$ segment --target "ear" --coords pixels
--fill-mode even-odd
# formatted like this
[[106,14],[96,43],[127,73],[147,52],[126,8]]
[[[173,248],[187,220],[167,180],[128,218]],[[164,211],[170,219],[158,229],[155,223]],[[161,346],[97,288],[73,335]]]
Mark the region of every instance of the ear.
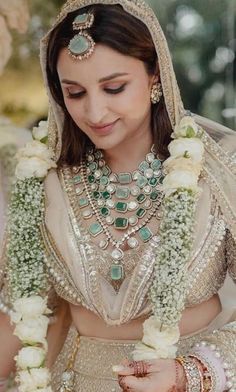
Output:
[[150,79],[151,85],[151,86],[156,83],[160,82],[160,74],[159,65],[157,61],[155,71],[153,75],[152,75]]

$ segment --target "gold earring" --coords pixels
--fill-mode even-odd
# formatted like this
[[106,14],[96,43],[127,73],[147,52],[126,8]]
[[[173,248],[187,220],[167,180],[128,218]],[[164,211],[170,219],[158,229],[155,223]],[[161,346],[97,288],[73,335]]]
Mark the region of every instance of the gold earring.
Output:
[[151,90],[151,100],[152,104],[157,104],[160,100],[163,94],[162,89],[162,87],[160,83],[154,83]]

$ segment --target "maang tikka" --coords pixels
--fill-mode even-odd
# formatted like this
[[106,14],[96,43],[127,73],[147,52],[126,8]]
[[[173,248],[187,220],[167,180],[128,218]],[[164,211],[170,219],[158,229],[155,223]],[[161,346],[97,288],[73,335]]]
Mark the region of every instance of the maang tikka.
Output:
[[82,60],[88,58],[93,52],[95,47],[95,43],[91,36],[85,31],[93,25],[94,21],[94,14],[90,13],[86,13],[79,15],[74,19],[73,24],[73,30],[80,32],[74,36],[70,41],[68,48],[69,53],[74,59],[78,60]]

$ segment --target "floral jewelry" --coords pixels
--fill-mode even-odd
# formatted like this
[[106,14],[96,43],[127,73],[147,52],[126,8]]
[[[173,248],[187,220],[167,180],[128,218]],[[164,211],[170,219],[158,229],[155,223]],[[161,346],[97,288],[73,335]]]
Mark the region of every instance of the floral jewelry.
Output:
[[191,117],[187,116],[182,119],[172,135],[175,140],[170,143],[169,148],[171,156],[164,163],[164,168],[166,172],[166,176],[163,182],[163,189],[165,193],[163,204],[163,217],[160,227],[160,243],[155,266],[153,283],[150,290],[150,298],[152,305],[153,315],[143,323],[144,332],[142,342],[137,344],[132,357],[136,360],[175,358],[180,334],[178,325],[184,308],[187,288],[187,267],[190,256],[193,240],[193,233],[196,203],[199,191],[198,180],[202,167],[204,150],[204,146],[201,140],[202,132]]
[[7,250],[9,285],[13,303],[13,310],[10,315],[12,322],[16,325],[14,333],[22,341],[23,347],[15,358],[17,366],[17,374],[16,379],[20,391],[28,392],[45,388],[49,392],[51,391],[50,385],[50,372],[44,366],[47,350],[46,338],[49,321],[48,315],[50,311],[47,307],[47,298],[42,298],[42,293],[47,289],[47,282],[44,267],[44,252],[40,232],[40,227],[43,218],[44,204],[43,180],[50,169],[56,167],[52,153],[45,144],[47,140],[47,126],[46,122],[41,122],[38,128],[34,128],[33,133],[34,140],[26,144],[24,148],[20,149],[17,155],[18,161],[16,168],[16,182],[12,195],[9,213],[9,226],[8,230],[9,238]]
[[154,83],[151,90],[151,100],[152,104],[156,104],[161,101],[160,100],[163,94],[162,91],[162,87],[160,83]]
[[93,52],[95,47],[95,43],[91,36],[85,30],[89,29],[93,25],[94,21],[94,15],[91,13],[86,13],[79,15],[74,19],[73,24],[73,30],[80,32],[74,36],[70,41],[68,48],[69,54],[75,59],[82,60],[90,57]]

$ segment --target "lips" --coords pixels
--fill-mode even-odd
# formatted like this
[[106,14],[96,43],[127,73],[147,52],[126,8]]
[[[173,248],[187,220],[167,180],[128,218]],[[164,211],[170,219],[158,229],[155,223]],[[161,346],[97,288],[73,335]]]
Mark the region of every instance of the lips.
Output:
[[90,126],[93,131],[97,133],[103,134],[104,133],[109,133],[112,129],[119,119],[118,119],[114,121],[113,122],[99,125],[94,126]]

